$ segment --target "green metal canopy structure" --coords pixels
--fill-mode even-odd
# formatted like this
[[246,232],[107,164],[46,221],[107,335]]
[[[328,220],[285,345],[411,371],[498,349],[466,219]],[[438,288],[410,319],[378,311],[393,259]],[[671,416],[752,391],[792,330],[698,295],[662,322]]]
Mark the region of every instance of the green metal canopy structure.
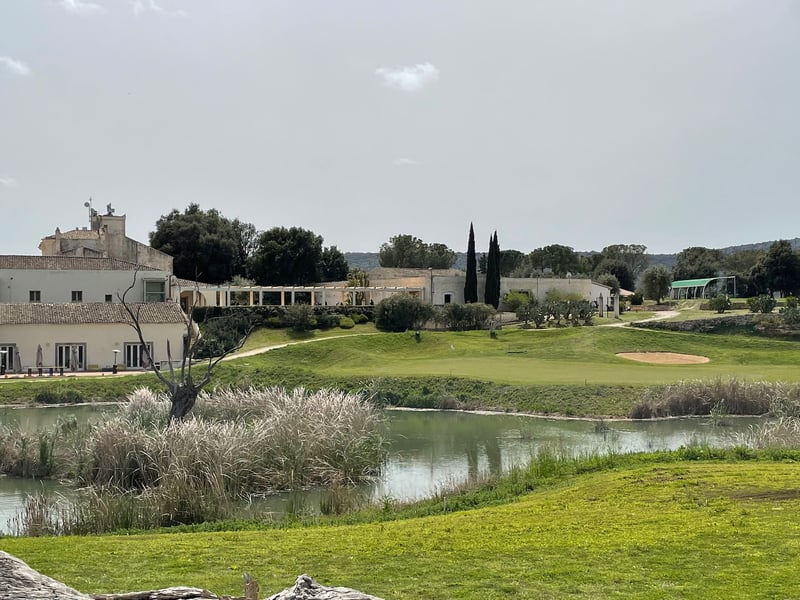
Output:
[[[672,299],[685,299],[706,298],[709,286],[716,290],[720,287],[719,283],[723,281],[726,293],[729,279],[733,281],[733,296],[736,296],[736,287],[735,276],[722,276],[718,277],[673,281],[671,285],[671,294]],[[709,285],[713,282],[716,283],[712,286]]]

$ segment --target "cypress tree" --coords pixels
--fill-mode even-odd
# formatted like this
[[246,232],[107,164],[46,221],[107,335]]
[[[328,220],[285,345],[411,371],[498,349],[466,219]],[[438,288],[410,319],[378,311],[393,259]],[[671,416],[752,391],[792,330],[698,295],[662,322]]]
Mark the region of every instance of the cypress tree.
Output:
[[465,303],[475,303],[478,301],[477,280],[477,265],[473,224],[471,222],[469,234],[467,254],[467,261],[466,280],[464,290],[464,297]]
[[486,281],[485,285],[484,302],[497,308],[499,301],[499,258],[496,243],[496,231],[494,236],[490,237],[489,249],[487,258]]

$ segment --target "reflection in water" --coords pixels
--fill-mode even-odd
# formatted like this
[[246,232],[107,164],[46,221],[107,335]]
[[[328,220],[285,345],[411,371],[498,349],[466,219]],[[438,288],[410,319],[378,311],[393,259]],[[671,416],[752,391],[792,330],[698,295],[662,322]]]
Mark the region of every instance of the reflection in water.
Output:
[[[597,431],[593,421],[547,419],[503,414],[486,415],[470,413],[427,411],[387,411],[389,446],[389,455],[381,477],[371,485],[362,486],[357,492],[358,497],[376,500],[389,497],[399,500],[412,500],[427,497],[443,486],[474,478],[482,473],[499,474],[512,466],[526,464],[539,448],[545,447],[573,454],[581,454],[612,451],[621,453],[673,449],[692,444],[723,446],[733,445],[736,433],[744,431],[759,419],[731,419],[731,427],[713,427],[710,420],[697,418],[660,421],[607,422],[608,429]],[[0,424],[13,421],[28,429],[52,425],[60,418],[74,413],[80,421],[95,420],[103,417],[104,412],[114,408],[86,406],[80,407],[17,409],[0,408]],[[277,494],[254,504],[253,509],[279,514],[318,511],[328,492],[306,491]],[[0,477],[0,531],[7,529],[7,520],[23,505],[25,494],[38,490],[39,483]],[[52,482],[47,485],[57,489],[58,484]]]

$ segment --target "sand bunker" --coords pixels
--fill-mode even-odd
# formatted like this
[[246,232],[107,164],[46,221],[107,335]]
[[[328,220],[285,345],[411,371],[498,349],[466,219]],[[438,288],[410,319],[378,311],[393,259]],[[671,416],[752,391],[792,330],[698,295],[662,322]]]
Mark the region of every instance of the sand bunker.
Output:
[[697,364],[709,362],[709,358],[704,356],[666,352],[633,352],[629,353],[618,353],[617,356],[639,362],[644,362],[654,364],[667,364],[671,365],[688,364]]

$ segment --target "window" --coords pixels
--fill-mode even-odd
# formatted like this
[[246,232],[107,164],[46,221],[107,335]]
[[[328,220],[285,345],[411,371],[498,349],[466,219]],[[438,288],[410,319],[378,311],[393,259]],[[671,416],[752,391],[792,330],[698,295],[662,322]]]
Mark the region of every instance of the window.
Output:
[[84,370],[85,366],[86,348],[86,344],[60,344],[56,343],[56,367],[72,370]]
[[71,301],[74,302],[82,302],[83,298],[82,291],[79,290],[77,291],[72,290],[71,295]]
[[14,361],[15,346],[11,345],[4,345],[0,347],[0,370],[4,373],[7,371],[13,371]]
[[36,303],[40,303],[41,301],[41,291],[39,290],[30,290],[29,293],[29,302]]
[[106,294],[105,297],[105,302],[108,303],[112,303],[113,301],[113,296],[110,294]]
[[162,302],[166,300],[165,287],[165,282],[162,280],[146,280],[144,283],[144,298],[145,302]]
[[452,301],[453,295],[450,293],[445,293],[444,296],[444,304],[450,304]]
[[125,363],[126,368],[149,368],[150,364],[148,357],[153,358],[152,342],[147,342],[147,352],[145,352],[145,348],[139,343],[128,343],[124,344]]

